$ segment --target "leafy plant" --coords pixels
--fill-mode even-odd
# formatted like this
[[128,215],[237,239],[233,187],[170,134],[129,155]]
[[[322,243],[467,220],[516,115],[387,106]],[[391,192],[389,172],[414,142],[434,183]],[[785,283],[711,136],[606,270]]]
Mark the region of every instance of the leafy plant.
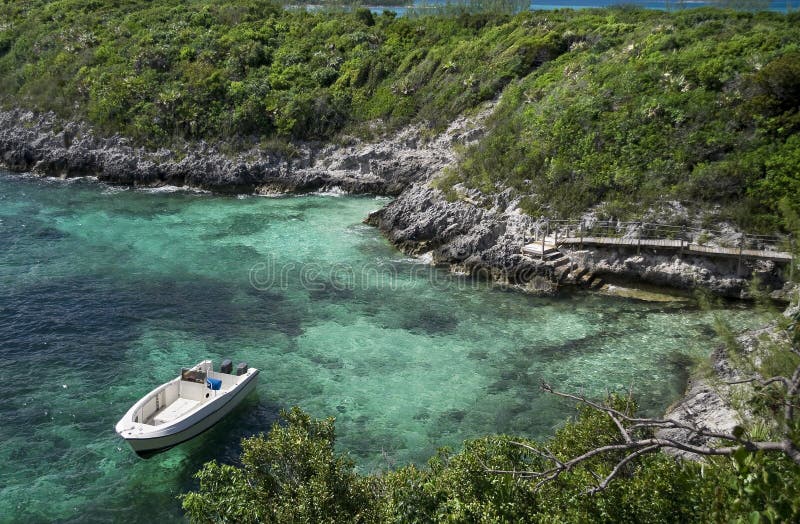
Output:
[[223,521],[252,522],[361,522],[374,520],[371,513],[373,496],[371,479],[355,475],[352,461],[334,453],[334,419],[315,420],[297,408],[280,413],[285,425],[275,424],[267,437],[261,436],[245,439],[242,444],[241,468],[209,462],[196,475],[200,482],[199,491],[187,494],[183,499],[183,508],[191,519],[198,522]]

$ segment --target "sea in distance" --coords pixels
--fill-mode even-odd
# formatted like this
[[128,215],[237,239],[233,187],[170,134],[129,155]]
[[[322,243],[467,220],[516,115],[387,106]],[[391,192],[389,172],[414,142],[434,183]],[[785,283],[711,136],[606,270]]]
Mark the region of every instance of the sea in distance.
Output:
[[[530,5],[530,10],[582,9],[599,8],[623,5],[641,7],[647,9],[675,11],[685,9],[719,6],[721,4],[710,1],[692,0],[682,2],[678,1],[668,1],[642,0],[626,2],[617,0],[533,0]],[[423,14],[427,11],[434,11],[448,5],[448,0],[416,0],[402,6],[370,6],[371,10],[376,13],[380,13],[386,10],[395,12],[402,15],[412,12]],[[758,4],[759,8],[765,8],[770,11],[784,13],[800,8],[800,0],[769,0],[769,3]],[[741,8],[748,8],[746,2],[740,2]],[[752,2],[751,6],[757,5],[756,1]],[[449,2],[454,5],[459,2]]]
[[[268,431],[282,409],[297,405],[318,417],[336,416],[338,451],[349,454],[363,473],[414,463],[423,463],[442,445],[458,449],[464,439],[500,432],[545,438],[575,412],[573,405],[538,391],[542,379],[563,390],[595,396],[632,387],[645,411],[658,415],[683,392],[687,369],[719,343],[712,327],[717,316],[740,328],[760,321],[753,312],[736,303],[711,311],[681,302],[652,303],[577,292],[551,298],[537,297],[472,280],[401,255],[374,229],[361,223],[368,213],[389,203],[383,198],[323,194],[277,197],[228,197],[186,191],[121,189],[86,180],[60,181],[0,172],[0,455],[0,522],[161,522],[182,520],[179,495],[196,486],[193,474],[208,460],[236,463],[242,438]],[[185,367],[210,357],[218,364],[226,356],[262,370],[257,390],[223,421],[198,438],[146,461],[138,458],[114,432],[114,424],[138,398]]]

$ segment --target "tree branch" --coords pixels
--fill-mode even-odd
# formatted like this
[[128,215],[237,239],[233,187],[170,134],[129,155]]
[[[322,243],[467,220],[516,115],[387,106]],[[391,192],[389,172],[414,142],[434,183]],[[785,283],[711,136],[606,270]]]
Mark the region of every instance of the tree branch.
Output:
[[779,382],[784,385],[787,389],[790,387],[791,383],[789,379],[785,377],[781,376],[777,376],[767,379],[761,379],[757,377],[752,377],[752,378],[734,381],[724,381],[723,383],[727,385],[733,385],[757,382],[762,386],[765,387],[773,383]]
[[644,454],[656,451],[660,448],[656,445],[643,448],[628,455],[617,464],[609,475],[597,486],[589,490],[589,494],[594,494],[605,489],[608,485],[619,473],[624,466],[636,458]]
[[[485,469],[489,473],[510,474],[520,478],[538,479],[534,491],[578,465],[600,455],[622,451],[624,456],[616,462],[610,473],[602,479],[595,472],[588,470],[599,483],[587,492],[596,493],[605,489],[613,479],[617,477],[625,466],[643,455],[664,449],[673,449],[704,456],[729,456],[743,448],[751,452],[760,451],[771,453],[781,453],[800,466],[800,450],[789,433],[794,418],[795,406],[791,399],[800,396],[800,366],[797,366],[790,380],[785,377],[774,377],[764,380],[754,378],[735,382],[740,383],[759,381],[764,385],[779,382],[788,388],[785,409],[784,439],[778,441],[754,441],[743,438],[739,433],[733,434],[711,431],[671,419],[659,419],[634,417],[612,407],[592,401],[581,395],[574,395],[556,391],[548,383],[541,383],[542,390],[551,394],[576,401],[608,415],[614,423],[623,442],[596,447],[568,460],[561,460],[548,449],[542,450],[526,443],[512,441],[511,444],[518,446],[554,464],[551,468],[540,471]],[[725,446],[716,447],[692,445],[672,438],[658,437],[631,438],[633,430],[678,429],[692,432],[696,435],[729,443]]]

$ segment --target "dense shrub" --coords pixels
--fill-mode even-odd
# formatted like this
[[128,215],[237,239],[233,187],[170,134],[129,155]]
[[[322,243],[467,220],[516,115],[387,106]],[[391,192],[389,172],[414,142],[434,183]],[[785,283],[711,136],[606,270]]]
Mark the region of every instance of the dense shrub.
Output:
[[335,437],[333,419],[315,420],[298,409],[281,413],[286,426],[274,425],[268,437],[260,436],[243,441],[242,468],[210,462],[197,474],[200,484],[199,491],[185,496],[183,506],[189,516],[196,521],[275,522],[355,522],[372,521],[372,479],[354,474],[352,461],[335,454],[333,449]]
[[490,124],[490,135],[465,153],[460,168],[439,184],[443,189],[461,183],[489,192],[508,185],[527,196],[526,205],[533,213],[569,217],[603,201],[619,204],[611,207],[638,213],[645,206],[669,199],[688,201],[701,206],[717,205],[747,228],[773,230],[778,224],[777,202],[787,195],[799,206],[800,167],[793,161],[800,152],[796,138],[800,123],[800,56],[796,52],[800,30],[781,15],[731,13],[711,10],[695,10],[668,15],[619,10],[601,18],[597,12],[573,16],[570,49],[506,89],[498,110]]
[[[7,107],[21,105],[42,110],[54,110],[66,117],[87,118],[105,132],[120,132],[155,146],[176,138],[227,138],[233,135],[281,136],[296,139],[328,139],[352,123],[381,118],[393,127],[420,118],[443,124],[481,101],[495,97],[510,79],[520,77],[563,50],[545,30],[518,28],[504,15],[462,13],[457,17],[396,18],[392,12],[378,16],[365,9],[333,12],[284,11],[277,5],[263,0],[232,0],[222,3],[205,0],[85,4],[76,0],[0,5],[0,16],[7,21],[0,30],[0,102]],[[539,47],[515,46],[515,41],[533,37]],[[461,85],[470,78],[475,78],[466,94]]]
[[[411,464],[395,471],[366,476],[355,474],[349,461],[333,452],[333,420],[316,421],[295,408],[284,415],[284,425],[275,425],[269,435],[244,440],[240,467],[209,463],[197,474],[199,489],[184,496],[183,507],[192,521],[281,522],[629,522],[789,522],[800,518],[800,502],[795,495],[800,487],[800,467],[785,458],[744,452],[732,458],[713,458],[702,464],[681,462],[662,454],[647,455],[629,464],[621,477],[597,495],[586,494],[596,477],[608,474],[619,456],[602,455],[537,488],[537,480],[487,470],[532,471],[545,469],[552,465],[539,456],[525,451],[517,442],[547,449],[563,461],[600,445],[622,442],[608,415],[582,407],[576,420],[566,424],[549,442],[541,443],[504,436],[488,437],[466,442],[458,453],[443,449],[422,468]],[[611,404],[623,409],[626,403],[620,398],[610,398]]]

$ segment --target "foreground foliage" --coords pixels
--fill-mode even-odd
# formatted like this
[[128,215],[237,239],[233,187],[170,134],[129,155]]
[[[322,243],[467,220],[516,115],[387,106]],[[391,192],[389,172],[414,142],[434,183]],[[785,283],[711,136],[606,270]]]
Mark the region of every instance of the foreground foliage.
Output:
[[121,133],[154,146],[186,139],[218,139],[235,148],[261,141],[266,147],[286,140],[333,139],[343,132],[370,136],[417,120],[439,130],[461,113],[503,95],[484,139],[463,153],[461,162],[438,185],[454,199],[467,187],[491,193],[510,187],[523,197],[523,207],[532,215],[573,216],[600,202],[609,204],[603,212],[610,216],[634,215],[647,205],[670,199],[720,206],[720,213],[752,230],[777,228],[777,202],[786,197],[797,211],[800,204],[800,16],[701,9],[670,13],[623,8],[512,13],[520,8],[514,1],[495,14],[455,7],[443,15],[398,17],[388,11],[378,16],[365,9],[342,9],[332,12],[288,10],[264,0],[184,0],[103,2],[34,0],[0,3],[0,104],[55,111],[66,118],[85,118],[105,133]]
[[282,413],[286,426],[274,425],[268,439],[262,436],[244,440],[241,458],[243,468],[209,462],[197,475],[200,481],[200,491],[185,496],[183,505],[188,514],[196,521],[274,522],[349,522],[372,520],[372,494],[370,490],[371,480],[354,474],[352,462],[334,453],[334,419],[316,420],[294,407],[291,411]]
[[[244,440],[240,467],[208,463],[198,474],[200,489],[184,496],[183,507],[192,521],[283,522],[645,522],[796,521],[800,516],[800,467],[783,457],[743,451],[731,457],[714,457],[704,464],[677,461],[663,454],[648,455],[628,464],[619,478],[598,494],[586,494],[596,482],[596,475],[608,475],[620,456],[596,456],[542,485],[517,475],[492,473],[488,470],[522,471],[547,467],[547,461],[520,445],[539,446],[535,442],[499,436],[468,441],[458,454],[443,449],[422,468],[412,465],[378,475],[355,474],[352,462],[334,452],[333,420],[316,421],[296,408],[283,414],[284,425],[275,425],[270,433]],[[576,420],[565,425],[544,447],[563,461],[601,445],[619,442],[619,433],[607,414],[582,406]],[[631,412],[629,400],[612,396],[606,405]]]

